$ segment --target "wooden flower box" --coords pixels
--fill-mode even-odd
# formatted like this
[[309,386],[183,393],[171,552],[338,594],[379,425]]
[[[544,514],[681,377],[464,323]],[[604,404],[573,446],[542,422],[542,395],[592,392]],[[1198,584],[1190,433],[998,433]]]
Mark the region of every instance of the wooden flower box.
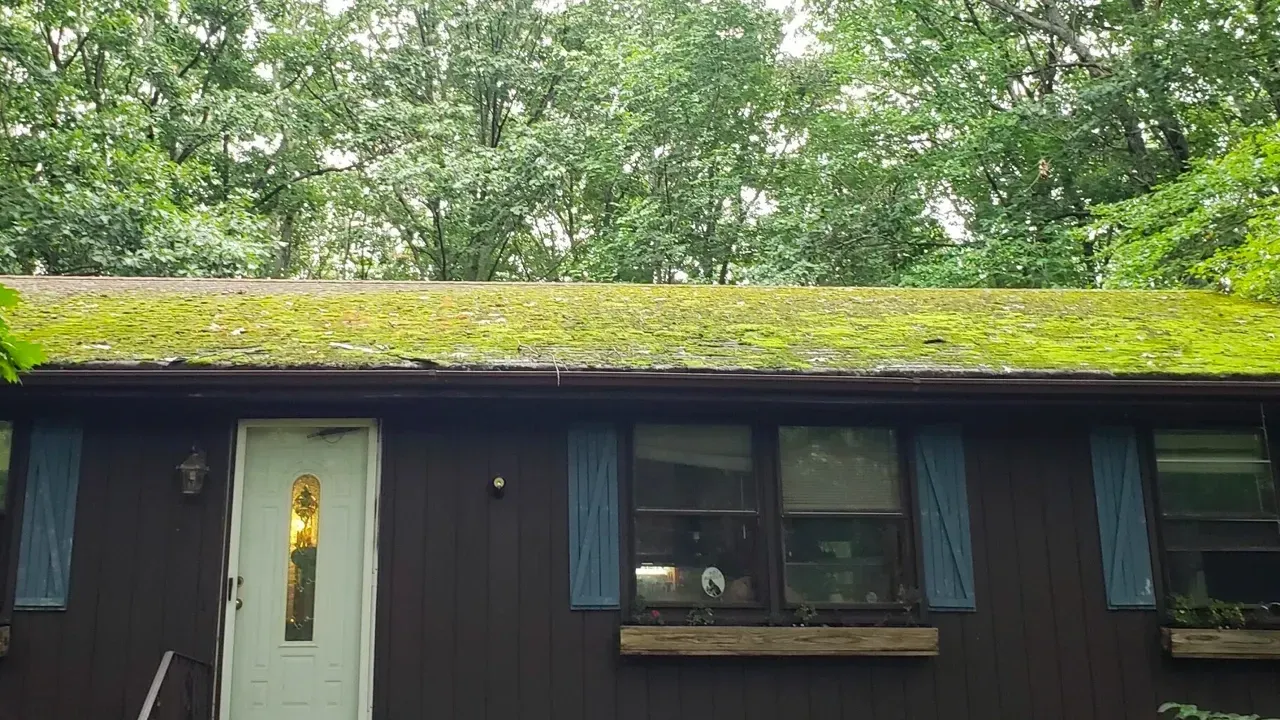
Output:
[[620,631],[620,653],[626,656],[936,656],[938,652],[938,633],[936,628],[920,627],[768,627],[734,626],[623,626]]
[[1223,659],[1280,659],[1280,630],[1237,629],[1162,628],[1163,645],[1172,657]]

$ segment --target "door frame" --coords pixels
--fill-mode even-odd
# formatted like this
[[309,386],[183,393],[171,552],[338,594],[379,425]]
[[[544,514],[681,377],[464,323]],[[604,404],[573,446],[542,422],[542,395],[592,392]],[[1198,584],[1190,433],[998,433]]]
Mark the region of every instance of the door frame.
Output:
[[231,502],[231,517],[226,566],[220,589],[224,606],[219,643],[221,657],[217,679],[219,720],[230,720],[231,683],[236,609],[234,603],[233,581],[238,572],[247,432],[250,428],[267,427],[368,427],[370,434],[368,447],[363,548],[363,582],[362,587],[357,699],[357,720],[371,720],[374,642],[374,619],[377,596],[377,543],[378,499],[380,495],[381,434],[378,420],[371,418],[290,418],[285,419],[240,419],[237,424]]

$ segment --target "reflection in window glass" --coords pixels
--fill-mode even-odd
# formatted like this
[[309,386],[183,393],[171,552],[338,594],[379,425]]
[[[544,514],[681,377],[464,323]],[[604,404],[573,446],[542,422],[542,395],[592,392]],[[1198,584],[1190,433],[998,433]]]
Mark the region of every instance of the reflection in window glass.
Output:
[[897,511],[902,503],[898,483],[899,462],[892,429],[874,428],[783,427],[779,431],[782,465],[783,501],[787,511],[873,511],[878,510]]
[[895,569],[898,563],[899,519],[822,517],[818,518],[787,518],[784,524],[786,556],[786,598],[788,602],[877,603],[892,602],[896,596]]
[[636,593],[646,601],[701,605],[756,603],[760,598],[753,571],[757,564],[756,530],[758,526],[756,489],[749,426],[639,425],[634,431],[635,567]]
[[302,475],[295,480],[292,491],[287,589],[285,641],[313,641],[319,519],[320,483],[314,475]]
[[881,428],[782,427],[779,432],[785,563],[785,597],[788,603],[888,603],[897,600],[900,575],[904,520],[900,487],[900,466],[894,430]]
[[747,516],[665,516],[645,514],[637,516],[635,525],[636,561],[636,591],[646,601],[675,602],[693,605],[754,602],[757,598],[752,569],[755,558],[755,518]]
[[1260,430],[1236,431],[1161,431],[1154,434],[1165,563],[1171,593],[1200,604],[1213,600],[1251,603],[1280,601],[1280,541],[1273,474],[1264,436]]
[[7,510],[7,497],[12,438],[12,426],[10,422],[0,420],[0,512]]
[[635,428],[635,498],[637,507],[656,510],[754,510],[756,504],[751,452],[751,436],[749,427],[723,426],[640,425]]

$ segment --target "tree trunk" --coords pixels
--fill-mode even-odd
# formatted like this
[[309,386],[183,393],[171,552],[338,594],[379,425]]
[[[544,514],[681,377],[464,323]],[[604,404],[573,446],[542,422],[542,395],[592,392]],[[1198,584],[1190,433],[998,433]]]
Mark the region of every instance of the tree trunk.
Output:
[[291,261],[293,238],[295,226],[295,217],[293,212],[287,212],[282,219],[280,226],[280,238],[270,274],[271,278],[283,278]]

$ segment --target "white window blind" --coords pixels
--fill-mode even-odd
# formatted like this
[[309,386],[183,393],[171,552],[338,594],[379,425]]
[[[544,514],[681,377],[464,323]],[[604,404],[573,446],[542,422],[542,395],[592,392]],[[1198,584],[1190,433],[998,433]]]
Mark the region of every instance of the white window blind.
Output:
[[751,433],[749,427],[739,426],[667,425],[638,425],[635,429],[634,441],[636,457],[642,460],[742,472],[749,472],[751,468]]
[[901,507],[901,494],[899,490],[899,462],[895,436],[892,429],[867,428],[781,427],[780,442],[783,504],[785,511],[831,511],[835,512],[878,511],[898,511]]

